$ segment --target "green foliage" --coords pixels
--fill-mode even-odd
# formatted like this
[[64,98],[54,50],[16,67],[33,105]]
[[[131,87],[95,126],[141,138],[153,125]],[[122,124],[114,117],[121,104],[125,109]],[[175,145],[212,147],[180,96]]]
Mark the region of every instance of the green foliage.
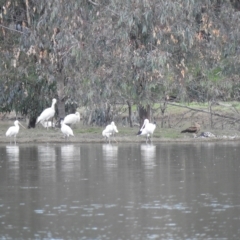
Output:
[[208,72],[207,77],[210,81],[218,83],[216,82],[219,82],[221,79],[222,81],[222,70],[219,66],[215,68]]
[[[62,0],[44,1],[32,0],[30,8],[26,6],[27,1],[18,0],[6,7],[6,12],[2,16],[2,22],[6,28],[0,30],[5,34],[0,35],[0,68],[1,72],[0,87],[0,101],[1,111],[9,111],[13,109],[28,115],[35,115],[42,106],[38,106],[37,111],[30,110],[22,105],[32,102],[32,107],[39,102],[50,102],[53,95],[57,95],[61,99],[76,101],[80,105],[87,105],[92,108],[129,102],[133,104],[152,105],[162,100],[166,94],[172,93],[180,99],[204,102],[218,98],[229,99],[227,98],[239,99],[240,92],[239,81],[230,81],[234,76],[239,75],[240,56],[238,47],[239,39],[238,27],[240,23],[236,6],[232,1],[190,1],[186,0],[174,1],[91,1],[72,1]],[[21,31],[16,31],[16,20],[27,25]],[[2,5],[6,5],[6,1],[2,1]],[[16,54],[19,49],[20,53]]]

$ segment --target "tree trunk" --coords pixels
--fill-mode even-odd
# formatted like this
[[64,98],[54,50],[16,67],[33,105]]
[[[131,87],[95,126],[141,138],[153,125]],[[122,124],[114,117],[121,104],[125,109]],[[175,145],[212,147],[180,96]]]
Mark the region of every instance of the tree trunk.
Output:
[[65,115],[65,102],[64,98],[60,98],[59,97],[57,106],[58,108],[58,118],[60,119],[64,119]]
[[161,128],[165,127],[164,126],[165,110],[166,112],[167,106],[167,101],[164,101],[162,105],[162,103],[160,103],[160,108],[162,116],[161,124]]
[[105,117],[105,121],[103,123],[105,124],[112,121],[113,120],[111,114],[111,105],[109,104],[107,104],[106,109]]
[[30,117],[28,125],[29,130],[31,128],[35,128],[36,124],[35,126],[36,120],[38,118],[34,117]]
[[145,119],[149,119],[150,121],[150,105],[148,105],[145,107],[141,105],[139,107],[139,119],[140,123],[139,121],[140,126],[142,126]]
[[212,130],[213,128],[213,120],[212,107],[212,102],[210,102],[209,104],[209,108],[210,116],[209,114],[210,118],[210,124]]
[[129,118],[129,122],[131,129],[133,127],[132,118],[132,109],[131,104],[128,100],[127,102],[128,106]]
[[87,125],[92,125],[92,115],[93,113],[91,109],[87,123]]
[[29,0],[26,0],[26,13],[27,17],[28,27],[32,26],[31,25],[30,17],[29,10]]
[[65,117],[65,103],[64,86],[64,78],[61,74],[61,71],[60,74],[58,74],[57,90],[58,94],[58,99],[57,103],[58,109],[58,118],[60,119]]

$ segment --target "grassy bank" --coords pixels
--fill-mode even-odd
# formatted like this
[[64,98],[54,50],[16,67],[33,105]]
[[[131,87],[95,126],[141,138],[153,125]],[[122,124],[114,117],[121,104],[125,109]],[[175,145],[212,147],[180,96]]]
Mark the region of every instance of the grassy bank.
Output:
[[[177,126],[173,128],[161,128],[158,122],[157,127],[154,133],[153,142],[173,142],[204,141],[234,140],[240,139],[237,132],[233,130],[219,130],[210,131],[219,136],[219,137],[215,139],[211,139],[193,138],[193,135],[188,133],[183,134],[179,132],[183,129]],[[63,137],[60,128],[51,128],[48,130],[38,125],[35,129],[24,129],[21,127],[18,135],[17,136],[17,143],[65,143],[66,141]],[[81,123],[73,128],[74,137],[70,137],[68,142],[75,143],[103,143],[105,142],[102,136],[103,127],[92,126],[94,127],[82,125]],[[136,136],[138,129],[137,127],[132,128],[128,127],[118,126],[119,133],[116,134],[116,138],[117,142],[145,143],[145,136]],[[5,134],[8,128],[13,125],[13,121],[0,121],[0,143],[9,143],[10,139],[5,136]],[[21,122],[26,128],[28,126],[23,122]]]
[[[168,104],[164,116],[161,115],[159,105],[154,106],[153,114],[157,124],[157,127],[154,133],[153,142],[176,141],[174,142],[197,141],[239,140],[240,136],[240,122],[238,122],[240,108],[240,104],[237,102],[230,102],[232,103],[215,104],[211,106],[212,116],[209,112],[209,104],[203,103],[204,104],[193,103],[186,105],[178,103]],[[63,143],[66,142],[59,128],[48,130],[39,125],[34,129],[27,129],[27,124],[22,119],[21,123],[26,127],[26,129],[21,128],[17,138],[18,143],[29,143],[33,142],[38,143]],[[78,143],[103,143],[104,141],[102,134],[103,127],[84,125],[82,119],[79,124],[73,128],[73,130],[75,137],[70,137],[69,142]],[[138,143],[145,142],[145,137],[136,136],[139,129],[139,127],[130,128],[129,126],[123,126],[121,122],[116,122],[119,132],[116,136],[116,140],[119,142],[134,142]],[[190,126],[195,122],[201,123],[201,129],[200,133],[208,131],[219,137],[215,139],[207,139],[193,138],[193,135],[188,133],[182,134],[180,131]],[[0,143],[9,143],[9,139],[5,135],[8,128],[13,125],[14,120],[2,120],[0,123]]]

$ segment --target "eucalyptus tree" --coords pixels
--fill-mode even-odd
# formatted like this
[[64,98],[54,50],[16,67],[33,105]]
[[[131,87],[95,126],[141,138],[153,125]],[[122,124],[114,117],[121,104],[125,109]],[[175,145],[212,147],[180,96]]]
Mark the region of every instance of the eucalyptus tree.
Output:
[[54,83],[48,82],[46,78],[40,77],[36,65],[37,59],[29,54],[28,41],[30,33],[30,30],[28,26],[28,13],[26,16],[26,4],[29,1],[1,1],[0,11],[1,9],[0,18],[1,30],[0,39],[0,70],[1,74],[0,83],[0,112],[8,112],[15,110],[17,114],[20,113],[30,118],[29,126],[34,126],[35,124],[36,117],[41,110],[48,104],[48,99],[50,97],[54,95],[55,89]]
[[[15,24],[11,34],[7,33],[8,29],[2,28],[1,45],[1,72],[4,76],[1,81],[2,87],[11,85],[9,79],[14,79],[12,89],[17,89],[25,84],[17,84],[16,79],[21,83],[23,79],[28,79],[33,84],[43,81],[41,92],[47,92],[41,99],[46,99],[56,91],[58,98],[58,108],[60,116],[64,116],[64,106],[66,102],[75,102],[79,104],[88,106],[92,109],[102,109],[105,113],[105,121],[111,118],[110,113],[114,105],[127,103],[130,110],[132,104],[138,105],[141,122],[145,118],[151,118],[150,111],[154,104],[163,100],[166,94],[175,94],[180,99],[185,100],[192,99],[204,101],[217,97],[219,92],[231,92],[230,97],[239,96],[239,61],[238,50],[239,35],[238,31],[239,17],[239,12],[237,1],[229,0],[224,1],[216,0],[175,0],[171,1],[153,0],[118,1],[114,0],[109,1],[87,0],[78,1],[56,0],[51,1],[25,0],[16,0],[14,5],[5,6],[7,13],[22,13],[17,15],[20,21],[16,21],[16,17],[12,20]],[[1,24],[6,24],[6,13],[1,19]],[[12,109],[12,104],[6,104],[5,109]],[[230,81],[225,81],[227,77],[238,80]],[[40,94],[31,94],[38,97]],[[14,72],[14,77],[9,76]]]
[[[111,43],[116,43],[113,52],[115,58],[114,62],[119,70],[113,72],[117,73],[115,79],[120,79],[114,83],[118,86],[117,91],[121,97],[129,103],[137,104],[139,107],[139,114],[142,123],[145,118],[150,118],[150,106],[162,99],[166,91],[174,89],[175,82],[173,71],[173,67],[171,63],[172,51],[168,44],[171,37],[169,32],[168,34],[169,27],[167,22],[171,15],[171,8],[175,7],[177,18],[177,14],[181,15],[181,8],[179,11],[176,2],[154,1],[137,1],[111,1],[106,8],[106,11],[112,19],[111,25],[113,34]],[[177,84],[175,87],[177,89]]]
[[227,92],[231,91],[231,83],[225,79],[237,75],[239,70],[238,66],[239,62],[239,58],[237,52],[237,44],[239,37],[238,29],[239,13],[236,5],[236,1],[220,1],[216,0],[194,1],[190,0],[174,1],[137,1],[116,3],[114,12],[118,13],[118,23],[126,33],[121,35],[127,38],[131,47],[130,54],[132,54],[131,65],[137,94],[136,101],[146,106],[160,100],[166,92],[173,92],[183,99],[207,101],[209,99],[215,98],[218,92]]

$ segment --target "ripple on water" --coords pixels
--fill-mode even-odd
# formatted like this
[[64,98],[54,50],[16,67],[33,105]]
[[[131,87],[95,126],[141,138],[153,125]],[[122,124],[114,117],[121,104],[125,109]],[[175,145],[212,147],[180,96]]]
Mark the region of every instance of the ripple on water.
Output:
[[150,204],[144,204],[140,207],[143,209],[162,209],[173,210],[186,211],[191,209],[185,205],[187,204],[182,203],[174,204],[176,205],[162,204],[156,204],[152,203],[154,204],[148,203]]
[[38,209],[33,211],[38,214],[42,214],[46,211],[42,209]]

